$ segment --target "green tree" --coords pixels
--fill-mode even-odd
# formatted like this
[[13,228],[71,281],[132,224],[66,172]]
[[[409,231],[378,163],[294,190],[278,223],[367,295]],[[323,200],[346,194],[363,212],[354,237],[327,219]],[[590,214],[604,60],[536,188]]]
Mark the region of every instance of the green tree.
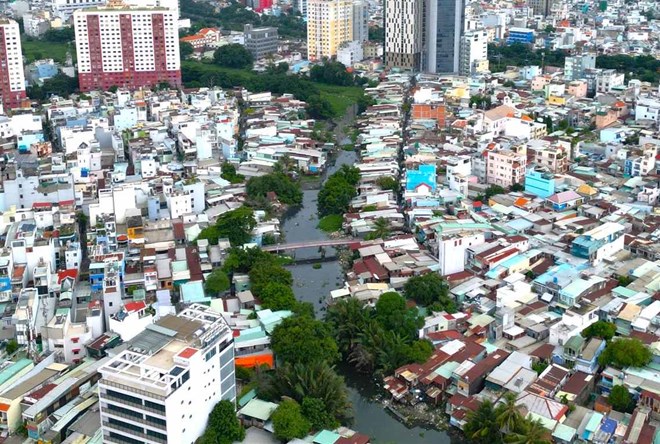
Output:
[[231,273],[235,272],[242,273],[247,273],[259,263],[267,263],[276,264],[276,257],[269,253],[264,251],[257,247],[253,247],[251,248],[231,248],[222,268],[227,273]]
[[337,360],[339,356],[337,344],[332,337],[328,326],[322,322],[307,316],[295,316],[284,319],[274,330],[271,339],[272,348],[279,362],[290,363],[322,361],[332,364]]
[[6,347],[5,349],[8,355],[12,355],[14,353],[18,350],[19,346],[18,342],[14,339],[10,339],[7,343]]
[[313,430],[325,430],[323,429],[331,430],[337,428],[340,424],[328,411],[322,399],[309,397],[304,397],[302,403],[302,414],[311,424]]
[[418,337],[418,330],[424,325],[423,317],[419,315],[415,309],[407,307],[405,299],[396,292],[386,292],[380,296],[375,306],[375,318],[383,328],[386,331],[400,334],[401,336],[412,340]]
[[510,186],[509,190],[512,192],[519,192],[524,191],[524,185],[519,183],[514,183],[514,184]]
[[471,442],[479,444],[500,444],[502,441],[496,414],[495,410],[491,401],[485,400],[476,411],[469,412],[467,416],[467,421],[463,429],[464,434]]
[[365,329],[370,320],[370,309],[366,307],[357,298],[346,298],[338,301],[329,306],[326,312],[325,321],[330,327],[337,342],[339,349],[343,354],[348,355],[358,343],[360,335]]
[[383,190],[389,190],[396,191],[399,187],[399,182],[394,178],[390,176],[384,176],[382,177],[381,177],[376,180],[376,184]]
[[436,304],[435,309],[440,308],[436,311],[446,310],[450,313],[454,313],[456,309],[455,303],[449,296],[448,286],[444,279],[437,273],[432,272],[422,275],[414,276],[408,279],[404,285],[404,293],[408,299],[413,299],[419,304],[425,306]]
[[347,71],[346,66],[339,62],[335,61],[326,61],[325,63],[318,65],[314,65],[311,69],[309,75],[311,80],[323,83],[342,86],[351,86],[355,84],[355,75]]
[[547,362],[543,361],[537,361],[532,364],[532,369],[540,375],[547,368],[549,364]]
[[224,400],[216,404],[209,416],[206,430],[200,439],[200,443],[205,444],[230,444],[236,441],[242,441],[245,437],[245,431],[238,420],[233,403],[229,401]]
[[206,279],[205,284],[205,291],[209,294],[216,296],[227,291],[232,286],[229,279],[222,269],[214,269],[211,273]]
[[211,244],[217,244],[220,238],[227,238],[232,245],[236,246],[240,246],[251,241],[252,237],[252,231],[256,225],[256,221],[254,217],[253,210],[244,206],[224,213],[217,219],[216,224],[203,229],[197,239],[208,239]]
[[617,368],[632,367],[642,367],[651,362],[652,354],[648,347],[639,340],[635,338],[622,338],[610,341],[599,358],[599,365],[604,366],[610,365]]
[[294,293],[290,286],[277,282],[270,282],[264,286],[259,296],[262,302],[263,308],[270,309],[275,311],[280,310],[293,310],[297,303]]
[[514,433],[507,435],[504,441],[511,444],[551,444],[552,441],[549,438],[549,434],[547,430],[539,419],[531,421],[527,420],[521,424],[521,428]]
[[237,174],[235,165],[225,161],[222,165],[221,172],[222,170],[221,177],[226,180],[233,184],[240,183],[245,180],[244,176]]
[[391,229],[390,224],[388,220],[382,217],[380,217],[374,221],[373,230],[367,237],[368,240],[373,239],[387,239],[391,233]]
[[519,428],[523,419],[516,404],[516,394],[508,391],[503,398],[503,402],[496,407],[496,418],[499,428],[504,434],[508,434]]
[[303,194],[300,184],[294,181],[288,176],[281,172],[274,172],[263,176],[255,177],[249,179],[246,186],[246,192],[249,198],[253,199],[258,198],[265,198],[268,192],[275,192],[280,202],[286,204],[297,205],[302,203]]
[[[359,180],[359,170],[356,168],[346,170],[342,169],[330,176],[319,193],[317,202],[318,210],[321,216],[325,216],[331,214],[342,214],[348,211],[352,199],[358,194],[355,186]],[[357,174],[357,179],[354,178],[355,174]]]
[[180,55],[181,59],[185,59],[186,58],[194,53],[194,48],[190,43],[186,42],[180,42]]
[[[317,361],[315,362],[300,362],[293,364],[289,363],[279,366],[276,370],[265,373],[258,381],[257,393],[261,398],[275,401],[288,397],[299,403],[305,404],[305,399],[310,398],[321,401],[328,416],[341,423],[351,417],[352,410],[344,380],[325,362]],[[307,409],[302,408],[312,416],[311,412],[315,410],[321,405],[314,400],[314,407],[310,406],[308,401]],[[317,412],[313,415],[321,414]]]
[[291,272],[280,265],[272,261],[258,261],[249,272],[250,284],[251,290],[256,297],[261,297],[264,290],[269,284],[276,283],[290,287],[293,283],[293,278]]
[[634,406],[633,397],[625,386],[621,385],[615,385],[612,389],[608,398],[608,400],[613,409],[624,413],[633,411]]
[[279,405],[272,416],[274,431],[275,436],[282,442],[288,442],[296,438],[303,438],[307,435],[311,427],[310,423],[302,414],[301,409],[299,404],[292,400],[284,400]]
[[580,334],[585,338],[589,339],[595,337],[604,339],[608,341],[614,337],[616,333],[616,326],[614,323],[603,321],[598,321],[585,328]]
[[214,53],[214,61],[217,65],[229,68],[246,69],[251,69],[253,62],[253,56],[242,44],[229,44],[219,47]]
[[498,185],[492,185],[486,189],[485,194],[485,199],[489,199],[494,196],[500,194],[506,194],[507,190],[502,187]]

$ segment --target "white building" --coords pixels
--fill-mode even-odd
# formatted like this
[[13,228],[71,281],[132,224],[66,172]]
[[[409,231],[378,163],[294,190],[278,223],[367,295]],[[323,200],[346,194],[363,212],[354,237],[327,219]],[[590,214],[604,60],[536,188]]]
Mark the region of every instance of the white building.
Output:
[[439,234],[438,241],[438,247],[439,273],[443,276],[461,272],[465,270],[466,256],[466,250],[470,247],[485,243],[485,234],[481,231],[465,231],[458,234],[451,234],[444,236]]
[[476,30],[464,34],[461,38],[461,43],[459,69],[459,74],[465,76],[486,71],[489,67],[487,52],[488,37],[486,30]]
[[236,397],[234,366],[234,350],[232,332],[222,315],[204,306],[195,304],[175,316],[169,315],[149,326],[129,342],[127,348],[100,369],[103,378],[99,381],[99,401],[104,442],[132,442],[181,444],[195,442],[204,432],[209,414],[217,403],[222,400],[234,401]]
[[598,264],[607,258],[624,249],[624,226],[613,222],[606,222],[592,229],[577,237],[573,242],[571,248],[571,254],[575,256],[587,259],[594,265]]
[[337,61],[343,64],[348,67],[351,67],[355,63],[360,61],[364,59],[363,53],[363,49],[362,44],[358,41],[353,41],[344,43],[339,49],[337,53]]
[[385,0],[384,5],[385,27],[385,40],[384,51],[385,63],[387,68],[395,67],[413,70],[420,70],[424,42],[422,37],[424,25],[424,3],[417,0]]
[[637,102],[635,106],[635,121],[644,120],[651,120],[660,123],[660,100],[652,98],[640,98]]
[[369,24],[369,6],[367,0],[353,0],[353,40],[362,43],[369,40],[368,32]]
[[154,323],[155,317],[147,308],[145,301],[137,301],[124,304],[118,312],[109,317],[109,330],[119,335],[124,342],[131,340],[145,329],[149,325]]
[[23,58],[20,33],[18,23],[12,20],[5,18],[0,18],[0,28],[2,28],[2,34],[0,34],[0,43],[4,49],[0,55],[0,72],[4,80],[0,84],[0,91],[3,108],[5,109],[15,108],[20,106],[22,101],[26,98],[25,78],[23,63]]
[[456,191],[465,197],[468,195],[468,188],[469,178],[472,173],[472,164],[470,156],[465,155],[461,156],[453,157],[447,160],[446,173],[449,189]]
[[[47,341],[49,350],[62,352],[65,363],[78,364],[86,355],[86,349],[84,345],[104,332],[102,311],[100,301],[94,301],[86,307],[81,307],[76,310],[69,307],[58,308],[49,323],[42,331],[42,338]],[[71,300],[72,292],[65,292],[60,296],[60,301]]]

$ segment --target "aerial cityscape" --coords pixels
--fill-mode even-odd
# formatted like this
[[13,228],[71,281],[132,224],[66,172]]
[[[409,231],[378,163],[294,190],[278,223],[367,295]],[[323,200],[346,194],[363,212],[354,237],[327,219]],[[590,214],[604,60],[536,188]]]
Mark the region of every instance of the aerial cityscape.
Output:
[[1,3],[0,22],[0,314],[0,444],[385,444],[637,444],[660,444],[660,0],[493,0],[14,0]]

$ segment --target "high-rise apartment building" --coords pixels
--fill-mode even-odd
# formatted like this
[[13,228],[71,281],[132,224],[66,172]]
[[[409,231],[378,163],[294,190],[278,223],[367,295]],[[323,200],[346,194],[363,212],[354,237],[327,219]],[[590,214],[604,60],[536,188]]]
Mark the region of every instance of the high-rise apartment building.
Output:
[[571,81],[585,78],[586,69],[596,69],[596,54],[590,53],[567,57],[565,58],[564,73],[565,79]]
[[353,0],[353,35],[352,39],[361,43],[369,40],[368,32],[369,26],[369,12],[367,0]]
[[236,397],[234,365],[234,348],[231,330],[220,314],[205,306],[194,304],[176,316],[169,315],[150,325],[127,343],[128,347],[100,368],[102,378],[99,382],[99,401],[104,443],[193,443],[204,433],[209,413],[220,400],[234,401]]
[[428,0],[426,12],[426,29],[425,33],[426,59],[424,65],[424,70],[429,72],[446,73],[459,73],[461,38],[464,29],[465,17],[465,5],[464,0]]
[[5,18],[0,18],[0,71],[2,74],[2,80],[0,83],[0,91],[2,103],[5,109],[19,106],[21,101],[26,98],[25,81],[20,33],[18,23],[12,20]]
[[419,71],[422,66],[422,54],[424,47],[424,0],[385,0],[383,12],[384,16],[385,43],[384,52],[385,64],[387,68],[399,68]]
[[163,83],[176,87],[181,85],[181,78],[177,21],[178,14],[169,8],[129,7],[121,5],[77,10],[74,14],[75,35],[80,87],[81,91],[106,90],[114,86],[132,88],[150,87]]
[[488,70],[489,64],[487,54],[488,35],[484,29],[467,32],[461,37],[461,41],[459,55],[459,74],[466,76],[483,72]]
[[325,57],[330,58],[336,56],[338,49],[345,42],[353,41],[353,5],[351,0],[307,0],[308,60],[319,60]]
[[532,9],[534,15],[548,16],[551,15],[552,4],[552,0],[529,0],[528,6]]
[[250,24],[246,24],[244,27],[244,39],[245,47],[252,55],[255,60],[259,60],[270,54],[276,53],[278,49],[278,29],[275,27],[263,27],[255,28]]

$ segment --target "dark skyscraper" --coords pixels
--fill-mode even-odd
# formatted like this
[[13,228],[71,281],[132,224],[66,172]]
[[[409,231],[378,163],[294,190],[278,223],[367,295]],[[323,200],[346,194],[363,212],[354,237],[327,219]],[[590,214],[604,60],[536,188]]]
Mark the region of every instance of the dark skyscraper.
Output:
[[427,0],[426,7],[425,59],[424,70],[429,72],[448,73],[455,73],[459,72],[460,46],[465,19],[465,5],[463,0]]

